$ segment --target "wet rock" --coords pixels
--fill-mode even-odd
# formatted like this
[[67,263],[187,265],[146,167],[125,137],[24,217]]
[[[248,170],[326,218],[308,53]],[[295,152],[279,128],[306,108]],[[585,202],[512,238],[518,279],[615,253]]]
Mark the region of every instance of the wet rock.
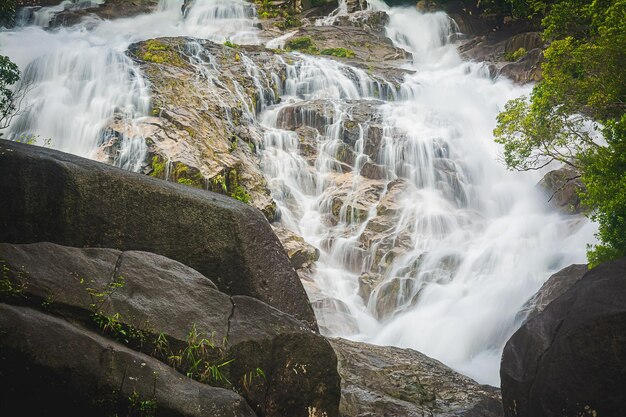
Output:
[[340,339],[329,339],[338,357],[338,367],[342,380],[342,390],[340,408],[341,415],[345,417],[390,416],[417,417],[427,416],[450,417],[498,417],[503,416],[499,390],[490,386],[480,385],[474,381],[455,372],[441,363],[414,350],[391,347],[377,346]]
[[546,196],[549,205],[565,214],[580,214],[585,211],[585,207],[581,203],[579,194],[585,191],[585,187],[580,177],[580,172],[568,166],[548,172],[536,186],[543,191]]
[[519,316],[524,318],[524,320],[529,320],[539,315],[552,302],[568,290],[587,273],[588,269],[587,264],[573,264],[559,271],[551,276],[542,286],[537,293],[532,296],[524,305],[520,311]]
[[359,12],[354,12],[348,15],[339,15],[332,24],[336,26],[348,26],[361,28],[367,31],[384,34],[385,28],[389,21],[389,15],[383,11],[363,11]]
[[[151,158],[147,170],[153,176],[226,194],[257,207],[270,221],[275,218],[276,208],[259,165],[258,149],[263,140],[263,131],[253,118],[265,106],[278,101],[280,74],[284,73],[284,66],[273,54],[259,48],[237,48],[184,38],[163,38],[130,45],[129,54],[139,62],[152,90],[153,118],[145,119],[134,127],[148,141]],[[257,83],[249,71],[257,71]]]
[[326,335],[335,335],[339,334],[346,335],[357,334],[359,331],[359,327],[349,307],[342,301],[325,293],[319,286],[314,277],[317,272],[314,265],[312,268],[299,270],[298,273],[302,281],[314,309],[321,334]]
[[294,268],[297,270],[311,267],[313,263],[319,259],[320,253],[319,249],[316,248],[309,244],[300,236],[283,227],[277,226],[272,226],[273,229],[284,248]]
[[309,101],[305,101],[282,107],[279,112],[277,118],[277,127],[286,130],[296,130],[302,127],[310,127],[315,129],[321,134],[325,134],[327,125],[334,123],[336,115],[336,108],[334,104],[328,101],[322,100],[313,100]]
[[48,241],[76,247],[108,247],[121,250],[143,250],[163,255],[192,267],[210,279],[224,292],[255,297],[315,327],[315,319],[302,286],[286,254],[267,221],[258,210],[225,196],[132,173],[89,160],[45,148],[5,141],[0,142],[0,191],[11,204],[0,205],[0,241],[18,243]]
[[98,5],[96,4],[84,6],[79,4],[78,7],[69,7],[54,16],[49,26],[69,26],[77,24],[86,17],[91,16],[96,16],[99,18],[109,20],[120,18],[129,17],[152,12],[157,8],[160,0],[107,0],[102,4]]
[[542,78],[541,67],[543,60],[543,50],[545,45],[538,32],[524,32],[508,36],[504,35],[494,36],[485,35],[473,38],[462,43],[459,48],[461,55],[467,59],[486,62],[491,68],[493,77],[504,75],[519,84],[538,81]]
[[[335,369],[335,356],[327,341],[293,318],[257,300],[243,296],[229,296],[218,291],[209,280],[190,268],[164,257],[144,252],[70,248],[48,243],[26,245],[0,244],[0,257],[3,261],[5,279],[15,288],[19,288],[19,295],[2,293],[5,302],[25,304],[92,328],[94,313],[106,323],[100,330],[110,337],[171,364],[182,373],[194,372],[184,358],[179,362],[169,360],[181,350],[205,337],[209,340],[202,353],[193,354],[215,363],[232,362],[221,367],[221,372],[246,399],[255,411],[267,416],[290,415],[308,417],[311,407],[319,411],[316,415],[336,415],[339,396],[339,378]],[[217,378],[202,379],[201,369],[195,374],[206,384],[229,387]],[[168,339],[166,347],[156,341],[164,336]],[[264,374],[250,373],[260,368]],[[119,325],[125,326],[122,334]]]
[[368,4],[366,0],[346,0],[345,3],[348,13],[353,13],[359,11],[367,10]]
[[396,277],[385,280],[372,291],[369,304],[374,313],[375,317],[380,321],[384,321],[394,316],[396,313],[414,305],[417,301],[418,292],[416,290],[417,286],[415,280],[411,278],[405,278]]
[[500,70],[500,74],[505,76],[511,79],[518,84],[524,84],[530,82],[536,82],[542,80],[542,75],[541,64],[544,60],[543,55],[543,51],[540,49],[533,49],[527,53],[517,61],[504,65]]
[[362,273],[359,277],[358,281],[359,285],[358,293],[363,299],[365,305],[367,305],[370,299],[370,297],[374,289],[382,282],[383,278],[382,274]]
[[567,291],[546,306],[543,311],[524,323],[520,329],[510,338],[504,349],[501,365],[502,392],[505,416],[531,416],[535,417],[560,416],[619,416],[623,414],[623,393],[626,381],[623,365],[626,361],[626,258],[603,264],[589,271]]
[[316,314],[321,333],[325,335],[349,335],[358,333],[359,328],[355,318],[346,304],[340,300],[331,297],[327,297],[312,301],[312,305]]
[[[402,80],[405,75],[411,72],[401,68],[410,58],[410,54],[403,49],[395,47],[392,41],[383,34],[352,26],[307,26],[298,29],[292,37],[308,37],[320,52],[328,49],[341,48],[351,51],[353,55],[349,57],[339,57],[331,55],[323,55],[327,58],[340,61],[367,71],[372,76],[379,80],[389,82],[394,89]],[[383,91],[382,97],[387,98],[387,92]]]

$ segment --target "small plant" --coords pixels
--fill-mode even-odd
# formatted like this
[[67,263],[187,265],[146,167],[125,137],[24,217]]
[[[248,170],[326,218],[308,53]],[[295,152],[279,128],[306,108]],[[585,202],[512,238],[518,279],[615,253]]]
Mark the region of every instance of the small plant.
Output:
[[239,48],[239,45],[238,45],[234,43],[229,40],[228,40],[224,42],[224,46],[226,46],[232,48]]
[[142,400],[140,394],[134,390],[133,392],[128,398],[128,416],[150,417],[154,417],[156,413],[157,405],[156,401],[154,399]]
[[355,55],[354,51],[344,48],[328,48],[330,49],[325,49],[320,53],[323,55],[339,57],[346,58],[353,58]]
[[283,30],[302,26],[302,22],[299,18],[292,16],[287,16],[281,21],[274,24],[276,27]]
[[294,38],[288,41],[285,45],[285,49],[288,51],[298,51],[303,52],[314,55],[319,54],[319,50],[315,45],[310,37],[297,37],[299,38]]
[[261,378],[264,380],[267,380],[266,376],[263,370],[262,369],[257,367],[253,370],[252,370],[245,374],[244,375],[242,379],[242,386],[244,390],[249,391],[251,386],[256,379]]
[[526,49],[522,47],[520,47],[520,48],[513,52],[505,53],[503,57],[506,61],[516,61],[521,58],[525,56],[527,53]]
[[25,272],[21,270],[17,272],[17,283],[12,281],[9,277],[10,269],[5,261],[1,259],[0,264],[0,296],[5,297],[16,298],[20,298],[25,297],[24,292],[26,288],[25,279]]

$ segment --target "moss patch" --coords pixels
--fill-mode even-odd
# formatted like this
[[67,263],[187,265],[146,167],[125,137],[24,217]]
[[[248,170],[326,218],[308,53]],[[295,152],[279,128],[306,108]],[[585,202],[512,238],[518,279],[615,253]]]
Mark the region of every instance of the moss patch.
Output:
[[141,57],[143,61],[159,64],[166,64],[181,67],[185,65],[179,54],[169,45],[155,39],[153,39],[146,42],[143,47],[143,53]]

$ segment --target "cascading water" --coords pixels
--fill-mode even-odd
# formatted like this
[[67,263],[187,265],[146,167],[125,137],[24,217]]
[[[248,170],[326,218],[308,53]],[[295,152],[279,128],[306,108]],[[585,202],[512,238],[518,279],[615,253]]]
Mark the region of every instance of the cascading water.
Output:
[[[108,21],[88,21],[70,28],[60,28],[52,31],[44,29],[55,14],[67,8],[70,2],[35,12],[35,21],[38,25],[22,27],[0,32],[0,45],[3,53],[11,57],[23,71],[22,82],[28,83],[29,87],[22,114],[14,119],[8,130],[7,138],[49,145],[56,149],[90,158],[107,159],[103,152],[113,153],[111,158],[117,166],[136,171],[140,169],[144,161],[147,149],[144,138],[128,132],[135,132],[133,125],[148,114],[150,103],[149,89],[136,65],[124,54],[131,43],[150,38],[165,36],[194,36],[222,42],[228,39],[241,43],[258,43],[254,21],[255,9],[243,0],[197,0],[185,18],[180,14],[183,1],[162,0],[156,12],[131,18]],[[114,119],[121,128],[114,152],[105,150],[114,138],[109,125]],[[74,2],[78,8],[81,2]]]
[[[306,58],[299,68],[289,68],[283,104],[266,112],[262,120],[268,128],[265,144],[264,167],[280,209],[282,223],[304,237],[306,241],[322,249],[313,277],[318,320],[327,333],[373,343],[415,348],[484,383],[499,385],[499,358],[505,342],[519,324],[518,310],[552,273],[569,264],[583,261],[585,244],[593,240],[594,226],[578,219],[565,218],[547,209],[534,185],[538,175],[509,173],[498,160],[498,149],[491,138],[496,116],[507,100],[530,92],[504,79],[493,81],[482,64],[463,62],[450,40],[454,37],[454,23],[443,13],[422,15],[412,8],[387,9],[391,19],[386,32],[396,45],[413,53],[412,75],[406,76],[393,100],[378,104],[377,88],[367,88],[367,74],[350,74],[333,62],[317,58]],[[299,112],[304,125],[317,126],[320,112],[326,126],[316,134],[317,154],[313,167],[298,152],[300,144],[297,133],[280,130],[282,113],[295,102],[308,103],[312,100],[322,101],[322,110]],[[350,100],[358,100],[376,107],[382,130],[381,138],[367,123],[360,123],[352,167],[345,170],[338,155],[344,141],[341,121],[352,120]],[[377,181],[362,175],[366,166],[378,166],[383,172]],[[363,152],[377,140],[381,142],[379,151],[369,156]],[[369,291],[363,291],[369,280],[374,280]],[[334,215],[340,219],[336,224],[327,220]]]
[[[493,81],[482,64],[463,62],[452,43],[454,23],[443,13],[422,15],[412,8],[388,8],[378,0],[370,0],[370,8],[385,8],[390,16],[387,34],[396,45],[412,53],[413,61],[401,83],[388,82],[363,70],[325,58],[296,54],[296,59],[282,59],[285,76],[263,74],[242,50],[240,59],[254,83],[258,96],[243,115],[247,123],[258,122],[265,131],[261,164],[279,209],[280,223],[304,237],[307,242],[321,249],[321,257],[305,283],[313,302],[320,325],[327,334],[376,343],[415,348],[482,382],[497,385],[499,357],[505,342],[519,323],[517,311],[554,270],[584,259],[585,244],[593,240],[594,225],[581,220],[563,217],[547,209],[533,185],[538,175],[508,173],[498,161],[498,149],[490,135],[498,112],[506,101],[529,91],[503,79]],[[111,120],[126,127],[117,132],[133,132],[132,125],[149,114],[150,93],[137,66],[124,53],[132,42],[162,36],[187,36],[258,45],[254,8],[242,0],[197,0],[181,15],[182,0],[162,0],[156,12],[127,19],[96,21],[50,31],[32,25],[0,33],[1,51],[18,63],[31,87],[25,113],[14,120],[7,133],[15,140],[26,134],[51,139],[54,148],[93,158],[111,141]],[[128,169],[139,170],[145,158],[146,147],[144,137],[122,133],[113,162]],[[200,45],[191,41],[187,53],[202,79],[213,82],[217,79],[212,57],[202,55]],[[319,24],[331,24],[348,10],[343,3],[339,11]],[[235,81],[233,94],[242,103],[250,101]],[[280,105],[269,85],[270,79],[279,86]],[[284,37],[267,43],[274,48],[286,41]]]

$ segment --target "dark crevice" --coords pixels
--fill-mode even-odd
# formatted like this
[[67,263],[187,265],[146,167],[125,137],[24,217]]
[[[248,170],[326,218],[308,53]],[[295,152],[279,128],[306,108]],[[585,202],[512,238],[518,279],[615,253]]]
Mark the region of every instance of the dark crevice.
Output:
[[226,340],[228,342],[230,334],[231,326],[231,321],[234,315],[236,305],[232,296],[228,296],[232,306],[230,314],[227,320]]

